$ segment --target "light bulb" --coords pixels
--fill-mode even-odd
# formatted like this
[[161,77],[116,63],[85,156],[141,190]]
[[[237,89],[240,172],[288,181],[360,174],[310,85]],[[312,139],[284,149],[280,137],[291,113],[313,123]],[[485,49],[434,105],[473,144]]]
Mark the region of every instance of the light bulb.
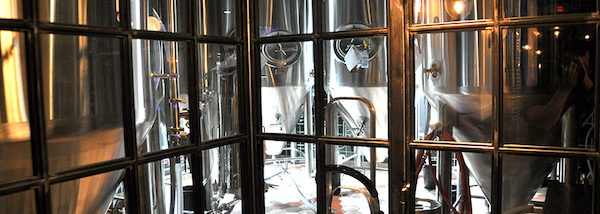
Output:
[[452,20],[450,21],[456,21],[465,20],[468,15],[470,14],[474,4],[473,5],[473,0],[445,0],[444,3],[445,10],[448,15]]
[[458,1],[454,3],[454,9],[457,14],[459,14],[463,11],[464,7],[464,4],[460,1]]

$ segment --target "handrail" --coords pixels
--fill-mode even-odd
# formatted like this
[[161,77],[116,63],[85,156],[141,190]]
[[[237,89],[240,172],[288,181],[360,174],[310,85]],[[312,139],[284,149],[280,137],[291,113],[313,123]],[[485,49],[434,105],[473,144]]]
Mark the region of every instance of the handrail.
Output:
[[[350,97],[338,97],[334,98],[326,105],[325,112],[326,131],[326,135],[332,135],[330,125],[332,125],[328,123],[330,119],[331,109],[335,103],[341,100],[354,100],[359,101],[365,104],[369,110],[370,116],[369,114],[370,126],[370,136],[367,137],[375,138],[376,134],[376,121],[375,110],[374,106],[371,101],[366,98],[357,96]],[[370,161],[371,179],[375,184],[376,172],[376,148],[372,147],[370,149]]]

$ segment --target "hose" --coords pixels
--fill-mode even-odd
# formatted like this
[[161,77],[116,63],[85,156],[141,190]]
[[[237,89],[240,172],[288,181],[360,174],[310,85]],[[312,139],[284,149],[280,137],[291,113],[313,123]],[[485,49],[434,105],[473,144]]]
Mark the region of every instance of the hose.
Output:
[[[457,159],[461,175],[461,189],[465,196],[460,198],[463,204],[461,211],[465,214],[471,214],[472,212],[471,194],[470,192],[469,175],[467,167],[461,152],[455,152],[456,159]],[[431,174],[433,178],[434,182],[438,189],[442,197],[444,202],[450,207],[454,213],[461,214],[461,212],[458,212],[454,206],[450,201],[445,193],[442,188],[434,172],[433,165],[429,164]],[[419,150],[416,159],[415,163],[417,163],[416,176],[417,177],[425,163],[425,159],[431,164],[431,159],[430,151]],[[435,130],[428,134],[425,140],[429,140],[433,139],[437,137],[441,140],[451,141],[455,141],[449,133]]]

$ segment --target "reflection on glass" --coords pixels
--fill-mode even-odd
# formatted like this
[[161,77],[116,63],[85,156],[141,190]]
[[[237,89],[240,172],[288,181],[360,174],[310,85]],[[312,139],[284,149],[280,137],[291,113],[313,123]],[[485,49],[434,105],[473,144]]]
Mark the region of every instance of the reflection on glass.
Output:
[[[386,39],[382,37],[369,37],[367,38],[349,38],[326,41],[324,47],[325,90],[330,98],[326,108],[326,114],[330,117],[326,119],[326,135],[333,136],[388,139],[388,121],[387,64]],[[374,108],[368,108],[370,104]],[[374,113],[374,118],[370,115]]]
[[323,18],[326,32],[344,31],[386,27],[386,12],[386,0],[372,0],[368,1],[358,0],[324,0],[323,3],[324,14]]
[[41,55],[43,76],[42,80],[46,121],[46,132],[48,141],[49,171],[54,172],[74,167],[124,157],[122,108],[120,40],[114,38],[43,34],[41,38]]
[[2,0],[4,1],[0,1],[0,5],[2,5],[2,8],[0,8],[0,19],[21,19],[22,17],[22,0]]
[[509,0],[505,2],[506,9],[505,13],[506,17],[520,17],[533,16],[556,15],[568,14],[581,13],[592,13],[597,11],[597,1],[593,0],[571,0],[549,1],[540,1],[528,0],[524,1],[520,0]]
[[417,114],[417,125],[418,135],[415,139],[422,139],[429,134],[430,124],[438,124],[435,128],[450,132],[455,141],[486,142],[491,142],[493,138],[492,77],[492,70],[493,66],[491,42],[491,31],[468,31],[464,32],[421,34],[415,36],[415,49],[414,53],[415,63],[415,106]]
[[[315,179],[316,167],[315,145],[309,143],[287,142],[276,142],[284,144],[283,153],[276,155],[270,155],[266,153],[264,170],[265,194],[265,209],[266,213],[297,213],[316,214],[316,183]],[[265,147],[271,146],[265,142]]]
[[[334,167],[349,167],[343,171],[347,173],[332,172],[328,174],[328,179],[331,184],[331,188],[328,197],[332,197],[331,207],[332,213],[342,210],[346,213],[372,213],[371,210],[382,211],[388,214],[389,191],[387,154],[388,148],[363,147],[342,145],[327,145],[326,156],[327,165]],[[361,183],[356,176],[362,176],[371,183]],[[378,191],[377,199],[375,194],[369,191]]]
[[[298,126],[311,126],[307,129],[312,129],[312,123],[302,123],[301,118],[313,118],[311,117],[303,117],[303,115],[312,115],[312,107],[308,108],[304,106],[312,106],[313,99],[312,91],[313,79],[310,73],[314,70],[312,42],[288,42],[284,43],[270,43],[262,45],[261,50],[261,79],[262,131],[267,133],[304,134],[312,134],[312,130],[301,133],[296,131]],[[268,150],[268,155],[276,155],[280,153],[280,149]]]
[[206,209],[203,213],[241,213],[242,202],[241,193],[241,178],[240,173],[242,165],[239,158],[240,150],[239,144],[233,144],[222,146],[215,148],[202,151],[203,167],[202,175],[203,179],[202,185],[204,189],[205,196],[203,200]]
[[201,131],[202,141],[208,141],[238,134],[239,130],[239,115],[237,93],[238,95],[237,78],[237,55],[236,46],[230,45],[204,44],[199,44],[200,54],[200,72],[199,76],[200,90],[200,107],[202,115],[201,118]]
[[189,143],[187,136],[190,131],[188,124],[188,108],[187,71],[188,66],[187,59],[188,48],[185,42],[176,42],[153,40],[141,40],[135,39],[133,45],[134,89],[134,101],[136,112],[136,122],[137,140],[140,152],[143,153],[161,150],[178,146]]
[[260,18],[260,22],[259,33],[261,37],[275,36],[297,34],[307,34],[312,33],[312,1],[306,0],[259,0]]
[[[51,203],[53,213],[78,214],[90,213],[93,214],[105,214],[111,206],[114,200],[123,200],[123,190],[120,184],[124,170],[119,170],[74,180],[56,184],[52,184],[50,187]],[[124,200],[120,202],[123,204]]]
[[510,155],[503,158],[502,177],[502,213],[526,213],[534,211],[532,210],[547,212],[550,210],[557,213],[592,213],[592,208],[594,203],[593,184],[595,164],[593,160],[583,159],[560,158],[537,156],[522,156]]
[[190,155],[181,155],[163,159],[162,160],[140,165],[138,169],[139,170],[140,200],[141,208],[140,213],[155,213],[159,214],[174,213],[183,213],[194,211],[193,185],[194,187],[190,165]]
[[594,144],[594,106],[596,35],[595,25],[578,25],[574,26],[561,26],[515,29],[505,30],[504,69],[505,76],[504,83],[504,129],[506,133],[503,141],[507,144],[521,144],[568,147],[591,148]]
[[36,212],[36,204],[34,196],[34,192],[31,190],[29,191],[21,192],[7,195],[0,196],[0,209],[3,214],[24,214],[22,213],[35,214]]
[[188,1],[162,0],[151,1],[133,0],[131,2],[131,14],[132,28],[136,30],[158,31],[162,32],[181,33],[185,33],[189,32],[189,5]]
[[0,66],[0,166],[0,183],[9,182],[22,178],[33,175],[30,144],[30,127],[28,111],[28,104],[26,79],[25,50],[25,38],[23,33],[7,31],[0,31],[0,59],[2,59]]
[[222,36],[227,36],[231,37],[236,36],[235,31],[236,19],[235,21],[236,12],[235,10],[236,4],[234,0],[202,0],[198,2],[200,6],[199,34],[203,35]]
[[118,27],[120,21],[118,0],[108,1],[71,0],[43,0],[39,2],[40,20],[45,22],[84,25],[98,26],[111,27]]
[[415,24],[431,24],[448,22],[474,20],[489,19],[493,18],[494,2],[482,0],[414,0],[413,15],[414,13],[413,22]]

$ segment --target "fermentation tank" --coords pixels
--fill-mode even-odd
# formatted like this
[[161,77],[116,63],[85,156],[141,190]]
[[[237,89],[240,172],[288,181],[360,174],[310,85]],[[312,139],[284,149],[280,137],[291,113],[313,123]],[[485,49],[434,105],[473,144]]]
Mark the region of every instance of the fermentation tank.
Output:
[[[16,32],[0,31],[1,53],[2,64],[0,64],[2,78],[0,90],[2,97],[0,107],[0,126],[0,164],[2,164],[2,168],[0,168],[0,181],[5,182],[9,182],[33,175],[31,156],[30,138],[30,124],[27,110],[29,104],[27,98],[26,79],[24,40],[24,35]],[[34,208],[26,204],[32,204],[28,197],[16,198],[15,201],[8,201],[7,204],[0,204],[0,210],[8,210],[13,213],[22,212],[32,212]],[[16,203],[23,201],[31,203]]]
[[[312,63],[312,44],[307,42],[284,42],[282,43],[269,43],[261,45],[261,74],[262,131],[266,133],[283,133],[287,134],[294,133],[313,83],[310,75],[313,70]],[[265,37],[297,34],[311,32],[309,18],[311,13],[309,1],[278,0],[259,1],[259,7],[267,10],[260,14],[260,36]],[[277,155],[281,153],[285,142],[265,141],[266,155]]]
[[[95,37],[41,34],[41,63],[45,65],[41,70],[40,84],[42,88],[45,119],[44,126],[47,145],[49,173],[55,173],[81,166],[124,157],[123,125],[121,100],[120,55],[120,44],[118,39],[102,39]],[[31,162],[29,114],[25,106],[29,105],[25,80],[25,67],[22,47],[23,41],[21,36],[6,34],[3,30],[3,44],[13,48],[2,50],[3,55],[8,54],[9,58],[3,60],[2,69],[5,76],[12,76],[16,84],[3,84],[2,93],[10,95],[3,98],[2,112],[9,113],[10,117],[2,119],[1,129],[2,135],[0,154],[2,160],[0,172],[0,180],[7,181],[32,175]],[[105,213],[123,174],[121,170],[98,175],[94,181],[85,180],[51,185],[52,205],[53,212],[88,213]],[[9,213],[19,213],[32,211],[33,207],[21,207],[20,205],[34,204],[30,198],[13,198],[17,201],[9,201],[5,204],[0,204],[0,210]],[[93,185],[107,188],[90,188]],[[11,44],[4,42],[12,40]]]
[[[375,124],[370,124],[369,108],[363,103],[344,99],[339,101],[337,112],[354,131],[351,137],[361,137],[387,139],[388,135],[387,64],[387,49],[385,37],[359,37],[355,38],[346,38],[331,40],[325,43],[324,59],[325,79],[325,90],[329,98],[344,97],[361,97],[367,99],[373,104],[375,112]],[[341,31],[363,30],[386,26],[386,6],[385,1],[360,1],[356,0],[346,1],[339,1],[333,0],[325,2],[325,22],[326,30],[330,32]],[[387,155],[387,150],[383,148],[378,148],[376,162],[384,161]],[[370,160],[370,151],[361,152]],[[375,135],[369,131],[375,125]],[[352,56],[361,56],[353,59]]]
[[[558,72],[551,67],[559,67],[558,63],[550,63],[561,58],[556,44],[572,45],[559,38],[559,34],[566,33],[561,26],[561,32],[556,33],[558,27],[549,27],[543,32],[535,28],[527,29],[512,29],[503,31],[501,39],[504,43],[503,80],[494,79],[494,56],[492,30],[465,31],[444,33],[423,33],[414,35],[414,57],[417,91],[422,89],[427,104],[436,110],[443,131],[450,132],[456,141],[471,142],[478,142],[485,146],[491,146],[490,142],[494,141],[494,113],[493,90],[494,82],[503,81],[504,85],[503,90],[504,103],[502,115],[503,121],[503,143],[511,144],[547,146],[569,146],[566,142],[574,133],[568,132],[549,134],[531,128],[531,122],[528,115],[528,108],[550,97],[546,91],[552,91],[553,79],[548,76]],[[502,160],[502,168],[501,213],[518,213],[526,207],[551,172],[555,169],[558,158],[535,156],[523,156],[505,155]],[[469,3],[457,14],[453,14],[452,8],[445,7],[453,1],[420,1],[425,3],[415,6],[417,23],[438,23],[478,19],[491,16],[491,10],[483,9],[489,6],[483,1],[460,1]],[[488,200],[492,198],[492,155],[482,153],[463,153],[469,169]],[[568,121],[572,114],[565,114],[562,121]],[[563,131],[569,125],[563,124]],[[428,121],[433,124],[439,121]]]

